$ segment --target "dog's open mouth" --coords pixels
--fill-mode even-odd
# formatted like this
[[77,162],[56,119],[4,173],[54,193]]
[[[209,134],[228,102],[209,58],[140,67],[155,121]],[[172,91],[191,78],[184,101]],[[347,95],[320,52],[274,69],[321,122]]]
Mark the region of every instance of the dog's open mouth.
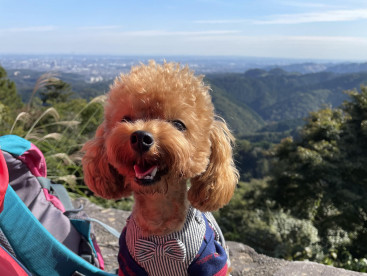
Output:
[[158,173],[158,166],[156,165],[142,165],[136,164],[135,166],[134,164],[135,178],[136,182],[141,185],[150,185],[154,183],[159,180],[160,180],[160,176]]

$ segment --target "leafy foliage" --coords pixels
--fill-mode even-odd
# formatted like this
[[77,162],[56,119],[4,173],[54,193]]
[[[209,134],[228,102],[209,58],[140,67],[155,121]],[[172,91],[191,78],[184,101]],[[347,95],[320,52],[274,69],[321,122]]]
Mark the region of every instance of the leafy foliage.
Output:
[[43,105],[52,104],[54,103],[65,102],[70,98],[73,93],[69,84],[61,80],[57,79],[58,80],[46,83],[45,87],[45,91],[40,92],[40,97],[42,101]]
[[252,143],[247,140],[238,140],[235,150],[235,154],[236,166],[239,170],[241,181],[248,181],[253,178],[258,179],[262,179],[268,174],[269,170],[269,163],[266,151],[270,148],[272,144],[267,142],[259,143]]
[[11,123],[11,117],[14,117],[20,108],[22,108],[23,104],[21,99],[17,92],[15,83],[9,79],[5,70],[0,66],[0,136],[3,131],[2,130],[6,129],[10,129]]
[[306,256],[310,258],[315,254],[320,251],[318,244],[319,239],[317,230],[310,221],[304,219],[300,219],[281,209],[273,210],[274,204],[267,196],[267,179],[259,180],[252,179],[250,182],[240,182],[238,189],[230,203],[230,204],[219,210],[216,216],[227,239],[240,241],[251,246],[261,253],[280,258],[295,259],[300,259]]
[[353,258],[362,259],[367,257],[367,251],[364,245],[366,241],[367,211],[367,205],[365,199],[367,195],[367,153],[365,124],[367,117],[367,87],[362,87],[360,94],[356,91],[348,91],[351,101],[346,101],[340,109],[325,109],[311,114],[302,132],[299,140],[286,139],[274,150],[275,161],[268,192],[276,203],[276,209],[284,209],[297,218],[309,220],[317,228],[324,255],[332,252],[336,264],[346,262],[346,256],[353,256]]

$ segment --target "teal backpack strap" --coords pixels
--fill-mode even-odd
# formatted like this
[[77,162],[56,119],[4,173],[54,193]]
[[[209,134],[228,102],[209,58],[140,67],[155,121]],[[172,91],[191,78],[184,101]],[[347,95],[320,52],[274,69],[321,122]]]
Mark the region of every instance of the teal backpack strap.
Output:
[[99,220],[92,218],[86,218],[85,220],[92,222],[94,222],[100,225],[101,226],[107,231],[118,239],[119,239],[120,235],[120,232],[119,232],[114,228],[106,224]]
[[90,276],[98,275],[103,276],[116,276],[116,274],[111,274],[99,269],[78,256],[72,252],[52,236],[31,213],[14,191],[9,185],[5,196],[4,209],[0,216],[0,227],[3,232],[14,249],[15,253],[20,261],[34,274],[42,276],[57,275],[63,276],[66,275],[77,275],[77,273]]
[[47,189],[48,191],[52,191],[54,195],[56,195],[63,205],[66,211],[69,211],[75,209],[65,188],[62,184],[56,184],[52,182],[49,178],[41,177],[37,177],[38,180],[42,187]]

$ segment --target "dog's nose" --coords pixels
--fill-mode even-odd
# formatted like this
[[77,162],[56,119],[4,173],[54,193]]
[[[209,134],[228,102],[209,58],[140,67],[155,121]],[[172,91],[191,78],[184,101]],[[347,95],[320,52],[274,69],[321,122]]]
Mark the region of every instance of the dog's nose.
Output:
[[154,143],[154,139],[151,133],[144,131],[137,131],[133,133],[132,133],[130,138],[130,142],[132,147],[136,152],[143,153],[148,151]]

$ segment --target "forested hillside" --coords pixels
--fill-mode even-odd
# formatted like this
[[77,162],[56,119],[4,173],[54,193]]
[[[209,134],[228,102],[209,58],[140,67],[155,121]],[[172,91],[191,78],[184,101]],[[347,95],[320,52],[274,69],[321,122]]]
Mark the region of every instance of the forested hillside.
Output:
[[[268,71],[256,69],[250,70],[243,74],[230,74],[208,75],[207,78],[208,82],[222,89],[230,100],[240,106],[251,109],[267,123],[276,122],[278,123],[291,120],[295,120],[306,117],[310,111],[315,111],[323,106],[338,107],[348,97],[342,92],[351,89],[359,89],[361,85],[367,83],[367,73],[348,74],[342,75],[331,73],[318,73],[310,74],[288,73],[280,69],[275,69]],[[252,132],[252,128],[248,133],[238,132],[239,136]]]
[[[312,74],[288,73],[279,69],[268,71],[254,69],[242,74],[222,74],[208,75],[204,80],[211,84],[213,99],[217,111],[228,121],[237,138],[235,153],[236,164],[242,179],[230,204],[215,214],[226,237],[252,246],[259,252],[272,256],[295,260],[307,259],[359,271],[367,271],[367,188],[367,87],[362,85],[367,83],[367,73],[339,74],[325,72]],[[65,184],[71,194],[88,197],[94,202],[119,208],[131,208],[131,199],[112,201],[96,199],[84,184],[80,150],[82,146],[94,133],[103,116],[102,105],[111,80],[97,83],[86,83],[81,76],[72,74],[46,75],[33,71],[9,71],[9,75],[0,66],[0,135],[12,133],[29,139],[43,151],[47,160],[49,177]]]
[[[256,132],[282,131],[294,128],[303,124],[302,118],[306,117],[310,111],[315,111],[324,106],[337,107],[348,97],[342,92],[351,89],[359,89],[361,85],[367,84],[367,73],[338,74],[329,72],[325,72],[309,74],[289,73],[281,69],[277,68],[269,71],[257,69],[250,70],[244,73],[212,74],[206,76],[205,81],[211,84],[213,100],[218,113],[227,120],[235,134],[239,137],[247,136]],[[87,100],[106,93],[113,80],[107,80],[88,84],[81,75],[61,73],[57,76],[70,85],[75,97],[83,98]],[[27,101],[37,80],[41,73],[29,70],[9,70],[10,79],[16,83],[18,91],[25,102]],[[278,129],[275,125],[282,125]]]
[[362,92],[348,91],[348,99],[341,108],[326,108],[310,114],[297,139],[290,137],[270,149],[265,153],[270,161],[270,170],[264,179],[252,179],[247,183],[241,183],[239,189],[231,203],[220,211],[219,221],[222,225],[227,238],[243,241],[265,254],[282,258],[297,259],[309,259],[350,269],[367,272],[367,252],[366,248],[367,238],[367,206],[366,202],[367,192],[367,148],[366,144],[367,130],[367,87],[362,87]]

